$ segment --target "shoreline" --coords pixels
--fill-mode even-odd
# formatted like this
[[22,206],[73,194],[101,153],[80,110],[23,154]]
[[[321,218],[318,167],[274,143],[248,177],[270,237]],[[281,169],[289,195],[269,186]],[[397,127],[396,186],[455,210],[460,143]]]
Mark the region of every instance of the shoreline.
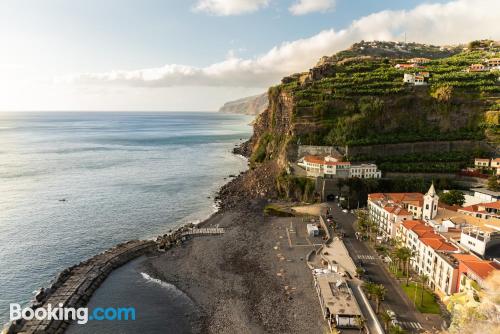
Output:
[[[48,282],[47,286],[43,286],[34,291],[35,295],[24,307],[28,307],[35,309],[40,307],[54,296],[57,296],[60,290],[66,287],[66,282],[79,275],[74,273],[82,268],[95,261],[99,261],[103,256],[112,255],[116,251],[129,244],[137,242],[146,245],[143,250],[136,252],[126,252],[118,256],[118,260],[112,263],[111,268],[98,268],[99,273],[97,275],[93,273],[88,276],[83,277],[85,281],[90,280],[89,284],[84,283],[80,285],[88,285],[85,290],[77,289],[71,291],[71,298],[67,298],[67,300],[73,299],[73,305],[69,305],[64,301],[65,307],[85,307],[93,294],[113,271],[121,267],[143,255],[153,253],[162,255],[158,248],[161,238],[168,236],[173,236],[175,241],[175,247],[193,238],[192,237],[180,235],[189,228],[200,228],[210,224],[213,219],[222,213],[222,200],[219,195],[221,190],[247,171],[239,173],[233,178],[229,177],[226,183],[223,184],[215,194],[212,206],[215,210],[204,219],[196,223],[192,221],[181,223],[177,225],[164,234],[138,240],[128,240],[112,246],[97,254],[78,263],[65,268],[56,274],[52,280]],[[1,334],[12,334],[25,331],[31,328],[35,329],[40,321],[33,320],[27,321],[22,320],[12,321],[9,320],[0,327]],[[43,331],[47,333],[64,332],[70,322],[58,321],[51,321],[49,328]],[[245,156],[231,152],[236,156],[248,160]],[[52,303],[55,305],[59,304],[59,301]]]

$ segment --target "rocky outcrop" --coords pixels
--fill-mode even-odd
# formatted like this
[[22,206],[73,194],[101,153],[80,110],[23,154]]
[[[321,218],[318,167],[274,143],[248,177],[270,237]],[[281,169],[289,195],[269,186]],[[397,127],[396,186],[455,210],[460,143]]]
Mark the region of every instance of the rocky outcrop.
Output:
[[267,108],[268,104],[268,100],[267,93],[258,95],[247,97],[233,101],[228,102],[223,105],[218,111],[224,113],[229,113],[251,115],[257,115],[263,112]]

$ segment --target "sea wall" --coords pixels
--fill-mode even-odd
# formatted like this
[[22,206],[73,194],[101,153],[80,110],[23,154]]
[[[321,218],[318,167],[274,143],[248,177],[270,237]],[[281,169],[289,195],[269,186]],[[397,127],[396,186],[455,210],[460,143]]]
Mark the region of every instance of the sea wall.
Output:
[[[156,250],[157,244],[151,240],[133,240],[118,245],[79,264],[66,269],[62,271],[48,288],[42,288],[36,296],[31,305],[32,310],[42,307],[46,308],[50,304],[56,308],[61,302],[64,307],[72,307],[76,308],[85,306],[94,292],[114,269],[124,264],[137,257]],[[69,321],[41,320],[34,319],[29,321],[19,320],[10,323],[3,331],[8,334],[19,333],[27,334],[30,333],[63,333],[69,324]]]

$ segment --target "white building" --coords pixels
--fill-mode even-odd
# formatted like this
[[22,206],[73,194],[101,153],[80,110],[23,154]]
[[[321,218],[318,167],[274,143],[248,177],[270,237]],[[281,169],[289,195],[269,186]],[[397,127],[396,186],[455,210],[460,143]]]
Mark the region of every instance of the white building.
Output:
[[459,249],[447,241],[431,227],[420,220],[412,220],[401,223],[397,235],[403,244],[414,252],[414,255],[410,261],[410,264],[413,270],[420,275],[427,275],[428,279],[427,285],[432,289],[442,295],[451,295],[457,290],[458,264],[450,255],[454,253],[459,253]]
[[494,202],[499,200],[500,198],[500,192],[492,191],[488,189],[484,188],[475,188],[471,190],[474,192],[474,197],[478,198],[479,199],[483,202]]
[[368,178],[381,178],[381,171],[377,169],[377,168],[376,164],[362,164],[358,165],[351,165],[349,171],[349,177]]
[[424,195],[423,200],[424,198],[422,216],[424,220],[430,220],[436,217],[438,212],[439,197],[436,193],[435,188],[433,183],[432,182],[431,186],[428,191],[428,192]]
[[383,238],[386,239],[394,238],[398,227],[401,222],[408,220],[412,220],[414,216],[421,216],[423,204],[423,195],[419,193],[389,193],[387,194],[381,193],[368,194],[368,207],[370,219],[376,224]]
[[381,178],[381,172],[375,164],[352,164],[348,162],[341,161],[337,158],[333,157],[329,155],[325,157],[319,156],[307,155],[298,161],[298,165],[303,167],[306,170],[307,176],[313,177],[338,178],[348,178],[352,177],[367,178]]

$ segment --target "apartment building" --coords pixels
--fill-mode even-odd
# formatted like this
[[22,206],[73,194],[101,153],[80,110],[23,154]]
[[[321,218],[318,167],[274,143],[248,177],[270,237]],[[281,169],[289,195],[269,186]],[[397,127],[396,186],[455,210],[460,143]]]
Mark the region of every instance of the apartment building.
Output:
[[368,195],[368,209],[370,218],[378,227],[381,234],[381,239],[387,240],[396,236],[397,227],[401,222],[413,219],[414,216],[421,216],[423,204],[423,195],[419,193],[374,193]]
[[410,220],[400,224],[397,234],[397,236],[405,246],[413,250],[414,255],[410,262],[412,269],[420,275],[427,275],[428,279],[427,283],[430,288],[442,295],[450,295],[456,291],[456,286],[458,271],[458,266],[449,255],[458,252],[460,250],[436,232],[422,220]]

